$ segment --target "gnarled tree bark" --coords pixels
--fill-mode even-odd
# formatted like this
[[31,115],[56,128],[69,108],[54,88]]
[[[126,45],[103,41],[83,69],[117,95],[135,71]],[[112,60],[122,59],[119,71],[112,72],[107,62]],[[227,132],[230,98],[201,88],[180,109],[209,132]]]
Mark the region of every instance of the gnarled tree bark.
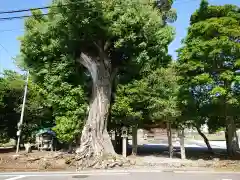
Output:
[[[107,122],[109,111],[111,96],[112,81],[111,70],[111,63],[105,59],[96,60],[84,53],[81,53],[79,62],[87,68],[91,75],[93,83],[92,84],[92,98],[90,104],[89,114],[84,127],[82,131],[81,142],[80,148],[77,151],[77,155],[79,162],[79,166],[82,168],[89,167],[106,168],[106,166],[114,166],[120,162],[113,161],[113,159],[116,160],[116,154],[113,147],[110,137],[107,131]],[[105,161],[110,157],[112,164]]]

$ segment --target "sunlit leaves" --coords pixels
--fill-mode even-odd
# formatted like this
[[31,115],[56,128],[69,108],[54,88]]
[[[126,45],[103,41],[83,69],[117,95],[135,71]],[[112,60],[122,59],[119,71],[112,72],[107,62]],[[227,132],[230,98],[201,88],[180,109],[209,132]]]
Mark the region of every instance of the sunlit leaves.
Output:
[[209,85],[213,83],[213,80],[208,73],[204,73],[199,75],[198,75],[194,77],[191,81],[192,84],[195,85],[209,84]]
[[[185,96],[180,94],[181,102],[188,102],[188,104],[184,103],[182,105],[185,115],[190,114],[190,118],[197,119],[201,118],[204,119],[201,123],[205,123],[206,119],[210,122],[212,119],[216,124],[221,126],[224,123],[219,123],[219,119],[223,120],[226,114],[233,116],[234,109],[239,105],[238,83],[238,76],[240,52],[239,50],[240,44],[240,25],[239,21],[240,13],[239,7],[231,5],[217,6],[210,6],[206,0],[202,0],[200,7],[191,17],[191,25],[188,29],[188,34],[184,41],[183,47],[179,51],[179,70],[182,87],[181,92],[185,92]],[[196,109],[192,109],[193,105]]]
[[142,123],[149,124],[164,121],[174,121],[180,112],[177,106],[177,95],[179,88],[177,82],[178,78],[176,75],[176,71],[172,66],[167,68],[158,68],[150,73],[146,76],[139,80],[134,81],[130,84],[123,86],[119,86],[117,90],[116,96],[116,102],[113,108],[113,117],[119,116],[120,113],[122,113],[122,120],[127,119],[133,120],[133,121],[122,122],[126,124],[129,123],[137,123],[133,119],[139,119],[138,124],[141,125]]
[[[174,32],[173,28],[166,23],[167,20],[175,20],[176,16],[175,12],[171,10],[172,0],[165,1],[159,8],[154,5],[155,1],[143,0],[106,0],[102,1],[94,0],[85,1],[79,0],[54,0],[52,6],[49,11],[49,15],[41,19],[34,16],[26,21],[25,33],[23,38],[21,38],[21,59],[39,84],[46,92],[48,106],[52,108],[54,117],[56,121],[56,125],[55,129],[59,138],[64,141],[72,141],[78,132],[86,115],[86,109],[91,92],[91,80],[87,74],[86,70],[77,60],[81,51],[92,57],[96,60],[100,60],[100,50],[107,60],[111,62],[111,69],[117,69],[118,74],[116,75],[117,95],[112,109],[115,114],[113,116],[119,119],[129,119],[133,118],[141,120],[144,114],[142,109],[147,110],[147,108],[143,107],[145,102],[150,102],[148,94],[149,90],[146,85],[149,83],[146,79],[141,80],[152,71],[162,66],[166,66],[171,60],[167,53],[169,44],[173,39]],[[69,135],[65,135],[69,130],[73,131]],[[75,131],[71,124],[75,125]]]

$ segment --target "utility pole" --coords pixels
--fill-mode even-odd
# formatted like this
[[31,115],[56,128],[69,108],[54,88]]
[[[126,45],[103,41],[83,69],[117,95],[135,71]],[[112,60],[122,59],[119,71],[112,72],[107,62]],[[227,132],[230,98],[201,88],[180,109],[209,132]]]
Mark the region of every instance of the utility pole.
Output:
[[24,95],[23,100],[21,113],[20,120],[18,124],[18,129],[17,133],[18,139],[17,143],[16,152],[17,154],[19,151],[20,142],[21,136],[22,128],[24,113],[25,106],[27,93],[28,83],[29,76],[29,72],[27,72],[27,78],[25,84]]

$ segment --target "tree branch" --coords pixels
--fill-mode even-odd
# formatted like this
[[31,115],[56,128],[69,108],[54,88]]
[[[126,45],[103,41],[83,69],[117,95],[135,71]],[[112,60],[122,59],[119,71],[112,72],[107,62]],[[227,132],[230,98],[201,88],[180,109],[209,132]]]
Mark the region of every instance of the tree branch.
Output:
[[83,52],[80,54],[80,58],[76,60],[81,64],[86,68],[87,68],[90,73],[94,83],[95,81],[96,83],[97,78],[96,80],[97,74],[97,65],[95,61],[90,57],[84,53]]
[[102,60],[105,67],[107,69],[111,70],[110,61],[110,60],[106,54],[105,55],[104,47],[101,47],[103,46],[98,44],[103,44],[101,42],[97,43],[95,41],[93,42],[94,44],[97,48],[99,52],[100,60]]
[[104,45],[104,51],[107,51],[111,44],[110,41],[107,40]]

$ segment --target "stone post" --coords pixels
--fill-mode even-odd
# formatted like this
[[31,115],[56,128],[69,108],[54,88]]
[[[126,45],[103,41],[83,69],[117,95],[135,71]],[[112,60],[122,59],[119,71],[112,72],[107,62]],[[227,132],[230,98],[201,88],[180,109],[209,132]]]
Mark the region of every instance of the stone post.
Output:
[[127,137],[128,137],[127,133],[127,129],[128,128],[124,127],[122,129],[122,143],[123,141],[122,146],[122,153],[123,157],[127,157]]
[[31,145],[30,143],[26,143],[24,144],[25,150],[26,153],[31,153],[32,152]]

